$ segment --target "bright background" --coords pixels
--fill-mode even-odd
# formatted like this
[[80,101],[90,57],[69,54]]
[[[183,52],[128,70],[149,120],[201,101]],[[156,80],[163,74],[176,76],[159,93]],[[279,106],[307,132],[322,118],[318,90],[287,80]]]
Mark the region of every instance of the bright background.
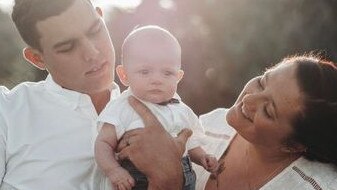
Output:
[[[117,65],[120,61],[119,56],[121,43],[128,33],[135,27],[150,24],[160,25],[173,33],[178,39],[181,44],[183,53],[182,62],[185,76],[180,85],[178,91],[185,102],[193,108],[196,113],[204,113],[218,107],[230,107],[245,83],[252,77],[262,72],[267,67],[278,62],[288,55],[307,53],[311,51],[319,52],[327,58],[337,61],[337,1],[331,0],[97,0],[93,2],[103,7],[105,18],[117,51]],[[35,81],[43,79],[47,73],[39,71],[25,62],[21,56],[21,52],[24,45],[17,33],[8,15],[12,0],[0,0],[0,84],[11,88],[20,82],[28,80]]]

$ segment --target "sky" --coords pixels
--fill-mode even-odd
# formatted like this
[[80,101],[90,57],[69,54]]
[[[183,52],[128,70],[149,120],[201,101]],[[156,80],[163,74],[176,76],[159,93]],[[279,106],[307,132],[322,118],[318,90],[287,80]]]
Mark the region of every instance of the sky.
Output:
[[[129,8],[134,8],[141,4],[142,0],[91,0],[95,3],[94,4],[103,8],[116,7],[128,9]],[[14,0],[0,0],[0,10],[4,12],[10,13]]]

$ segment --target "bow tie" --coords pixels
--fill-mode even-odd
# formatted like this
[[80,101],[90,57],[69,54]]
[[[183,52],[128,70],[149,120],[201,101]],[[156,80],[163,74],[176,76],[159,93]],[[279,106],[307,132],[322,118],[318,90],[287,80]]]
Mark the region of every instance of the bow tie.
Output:
[[177,99],[173,98],[170,99],[170,100],[158,103],[156,104],[160,105],[165,106],[169,104],[177,104],[181,102]]

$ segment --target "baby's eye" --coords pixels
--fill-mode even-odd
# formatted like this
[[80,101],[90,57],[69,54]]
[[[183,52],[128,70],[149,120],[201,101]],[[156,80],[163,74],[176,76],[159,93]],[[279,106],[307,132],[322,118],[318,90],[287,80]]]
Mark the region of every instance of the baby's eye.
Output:
[[166,76],[170,76],[174,74],[172,71],[165,71],[164,74]]

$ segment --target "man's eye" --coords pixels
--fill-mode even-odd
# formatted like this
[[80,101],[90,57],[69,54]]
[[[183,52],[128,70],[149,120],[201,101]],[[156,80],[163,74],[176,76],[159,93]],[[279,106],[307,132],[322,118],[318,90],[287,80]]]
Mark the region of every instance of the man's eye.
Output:
[[56,51],[59,53],[66,53],[71,51],[74,47],[74,45],[72,44],[68,44],[70,45],[65,45],[64,47],[59,49],[59,50]]

